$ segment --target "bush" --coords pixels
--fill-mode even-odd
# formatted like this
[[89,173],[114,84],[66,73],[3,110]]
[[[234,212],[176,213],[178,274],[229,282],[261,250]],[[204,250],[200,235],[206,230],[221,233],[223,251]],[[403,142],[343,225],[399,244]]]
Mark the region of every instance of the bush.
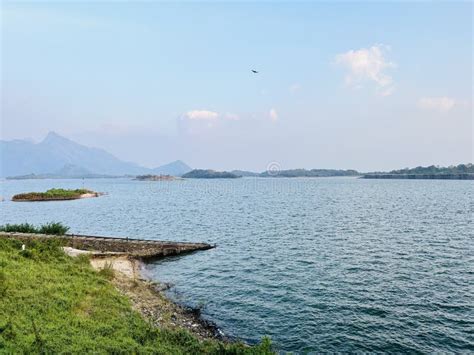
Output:
[[5,232],[28,233],[40,234],[57,235],[63,235],[67,233],[70,228],[66,226],[59,222],[50,222],[37,227],[29,223],[17,224],[8,224],[0,226],[0,231]]
[[22,223],[24,224],[8,224],[0,226],[0,231],[7,232],[30,233],[38,233],[38,232],[35,226],[31,224],[27,223]]
[[66,226],[59,222],[52,222],[45,224],[40,227],[38,233],[43,234],[59,235],[63,235],[67,233],[68,232],[70,228]]

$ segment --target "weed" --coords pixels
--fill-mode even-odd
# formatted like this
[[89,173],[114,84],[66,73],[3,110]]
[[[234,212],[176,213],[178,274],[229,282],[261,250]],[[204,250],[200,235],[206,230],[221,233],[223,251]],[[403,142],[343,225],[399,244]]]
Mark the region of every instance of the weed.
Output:
[[113,262],[105,262],[104,266],[99,272],[100,275],[105,277],[106,279],[111,280],[114,278],[115,274],[115,272],[113,266]]

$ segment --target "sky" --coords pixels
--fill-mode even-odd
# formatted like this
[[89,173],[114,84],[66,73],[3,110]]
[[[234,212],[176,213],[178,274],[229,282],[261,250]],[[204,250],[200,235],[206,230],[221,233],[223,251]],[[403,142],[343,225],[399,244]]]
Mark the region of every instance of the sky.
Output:
[[1,2],[1,140],[24,139],[39,141],[51,130],[80,143],[105,149],[122,159],[153,167],[179,159],[196,168],[263,170],[276,165],[281,169],[302,168],[338,168],[365,171],[386,170],[423,165],[450,165],[473,161],[473,131],[472,112],[473,90],[473,4],[469,2],[242,2],[238,3],[88,2],[41,2]]

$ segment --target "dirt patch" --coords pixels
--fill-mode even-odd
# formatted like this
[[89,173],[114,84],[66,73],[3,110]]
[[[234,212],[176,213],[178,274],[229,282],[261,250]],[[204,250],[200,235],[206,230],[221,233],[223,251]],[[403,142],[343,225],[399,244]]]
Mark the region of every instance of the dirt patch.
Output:
[[117,277],[121,276],[128,278],[132,280],[140,278],[139,271],[139,264],[138,260],[130,258],[126,256],[121,256],[117,257],[94,257],[90,259],[91,264],[94,268],[98,270],[106,268],[110,266],[114,271],[118,273]]

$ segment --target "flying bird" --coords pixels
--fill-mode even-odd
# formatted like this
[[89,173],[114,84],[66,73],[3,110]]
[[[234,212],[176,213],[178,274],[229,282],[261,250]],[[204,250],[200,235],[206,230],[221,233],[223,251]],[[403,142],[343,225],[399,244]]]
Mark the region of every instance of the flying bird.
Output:
[[259,73],[258,72],[258,71],[252,69],[251,71],[255,74]]

